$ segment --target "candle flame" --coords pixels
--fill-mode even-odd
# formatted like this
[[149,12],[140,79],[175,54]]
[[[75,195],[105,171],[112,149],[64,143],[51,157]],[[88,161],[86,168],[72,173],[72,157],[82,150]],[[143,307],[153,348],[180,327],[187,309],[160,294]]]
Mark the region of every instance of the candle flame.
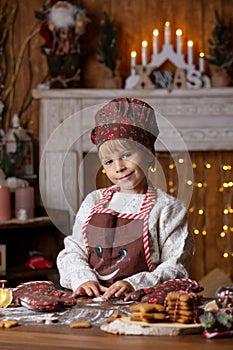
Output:
[[204,56],[204,52],[200,52],[199,56],[203,58]]
[[153,31],[153,35],[156,36],[160,35],[159,34],[159,33],[158,29],[154,29]]
[[182,30],[181,29],[177,29],[176,31],[176,35],[179,36],[183,35],[182,34]]
[[170,22],[166,21],[165,24],[166,27],[169,27],[170,26]]
[[136,51],[132,51],[131,53],[131,57],[136,57],[137,55]]
[[142,45],[143,47],[147,47],[148,44],[147,41],[142,41]]
[[188,47],[192,47],[193,45],[193,41],[189,40],[187,43]]

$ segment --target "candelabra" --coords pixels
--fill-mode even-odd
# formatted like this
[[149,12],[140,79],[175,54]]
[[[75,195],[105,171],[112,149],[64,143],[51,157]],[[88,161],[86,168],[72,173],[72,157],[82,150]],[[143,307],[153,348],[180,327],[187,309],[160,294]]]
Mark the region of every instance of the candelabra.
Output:
[[[199,68],[198,70],[193,62],[193,41],[189,40],[187,43],[187,63],[185,60],[184,55],[182,52],[182,30],[177,28],[176,35],[176,52],[173,47],[173,46],[170,42],[170,23],[166,21],[164,31],[164,42],[161,53],[159,51],[158,42],[159,32],[156,28],[153,32],[153,53],[151,57],[151,61],[147,63],[147,48],[148,44],[147,41],[142,41],[141,61],[141,65],[136,65],[136,59],[137,55],[136,51],[131,51],[131,74],[126,80],[125,87],[126,89],[135,88],[139,89],[148,88],[165,88],[169,89],[176,88],[208,88],[211,86],[209,77],[204,74],[204,54],[202,51],[199,55]],[[168,61],[176,67],[175,73],[171,70],[162,72],[157,69],[167,61]]]

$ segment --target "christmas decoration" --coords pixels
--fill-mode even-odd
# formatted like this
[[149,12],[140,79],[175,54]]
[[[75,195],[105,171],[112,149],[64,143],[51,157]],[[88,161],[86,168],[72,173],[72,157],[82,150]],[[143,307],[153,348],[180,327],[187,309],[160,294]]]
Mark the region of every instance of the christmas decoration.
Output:
[[82,51],[81,38],[86,31],[86,27],[90,20],[86,15],[86,11],[66,1],[57,1],[51,8],[45,8],[41,11],[36,12],[36,17],[43,21],[40,30],[41,36],[46,40],[42,47],[42,51],[47,57],[49,73],[49,77],[46,83],[53,87],[78,87],[80,84],[81,62]]
[[[166,22],[164,29],[164,38],[165,42],[160,53],[158,49],[158,41],[159,33],[156,28],[153,32],[153,52],[150,63],[147,62],[147,41],[142,41],[141,62],[141,66],[136,64],[136,57],[137,55],[135,51],[131,51],[131,75],[126,80],[125,87],[126,89],[135,88],[166,88],[170,90],[173,88],[205,88],[210,87],[210,81],[208,77],[203,74],[204,70],[204,65],[203,52],[200,56],[199,63],[199,70],[197,70],[193,62],[193,41],[189,40],[187,43],[187,62],[185,62],[183,53],[182,52],[182,33],[181,29],[177,29],[176,34],[176,52],[173,47],[173,46],[170,42],[170,22]],[[174,66],[174,71],[163,71],[157,70],[168,61]]]

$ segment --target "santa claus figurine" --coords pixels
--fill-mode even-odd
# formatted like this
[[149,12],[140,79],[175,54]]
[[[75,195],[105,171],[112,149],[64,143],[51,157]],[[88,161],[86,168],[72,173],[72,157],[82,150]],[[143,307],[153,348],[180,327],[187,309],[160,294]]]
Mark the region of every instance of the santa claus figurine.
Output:
[[61,55],[73,54],[79,52],[79,40],[80,36],[84,34],[86,30],[86,27],[90,20],[86,15],[86,11],[77,7],[74,5],[66,1],[58,1],[48,10],[47,15],[47,19],[42,25],[40,33],[46,39],[45,43],[43,47],[45,53],[49,54],[53,53],[60,56]]
[[80,38],[86,31],[86,27],[90,20],[86,15],[85,9],[81,9],[74,5],[66,1],[58,1],[51,7],[42,13],[37,13],[37,17],[44,20],[41,27],[40,34],[46,40],[42,47],[42,51],[46,54],[48,63],[50,80],[49,81],[51,86],[51,79],[53,80],[59,76],[59,82],[63,87],[67,87],[67,83],[64,79],[70,79],[73,77],[77,80],[79,80],[78,73],[80,70],[80,57],[82,53],[81,47]]

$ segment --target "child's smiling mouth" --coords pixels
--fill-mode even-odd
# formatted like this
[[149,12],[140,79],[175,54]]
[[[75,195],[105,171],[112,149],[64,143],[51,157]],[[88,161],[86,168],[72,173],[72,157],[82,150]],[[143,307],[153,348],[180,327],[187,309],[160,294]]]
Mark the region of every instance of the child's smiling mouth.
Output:
[[132,176],[134,172],[132,170],[132,172],[128,174],[116,179],[118,181],[122,181],[127,180]]

